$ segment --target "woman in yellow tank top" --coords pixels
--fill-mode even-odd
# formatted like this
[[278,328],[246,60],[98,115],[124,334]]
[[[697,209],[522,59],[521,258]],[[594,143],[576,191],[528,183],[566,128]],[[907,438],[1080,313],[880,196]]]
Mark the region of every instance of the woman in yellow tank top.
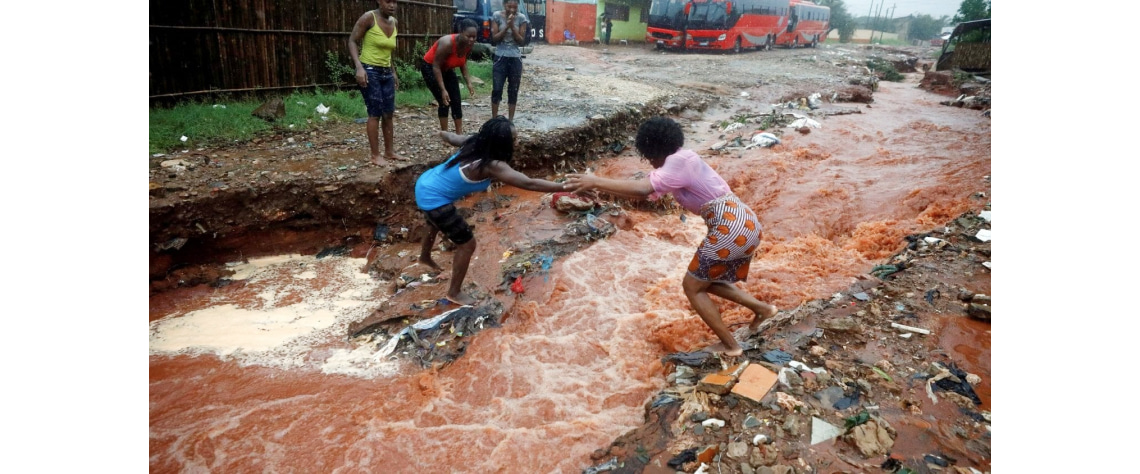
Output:
[[[395,100],[395,93],[398,88],[398,80],[392,59],[392,53],[396,47],[397,21],[394,15],[396,8],[396,0],[378,0],[379,9],[363,13],[354,26],[348,42],[349,51],[356,67],[356,77],[368,111],[367,132],[373,164],[387,165],[389,160],[404,160],[395,153],[393,139]],[[380,153],[378,143],[378,128],[382,128],[384,139],[384,153]]]

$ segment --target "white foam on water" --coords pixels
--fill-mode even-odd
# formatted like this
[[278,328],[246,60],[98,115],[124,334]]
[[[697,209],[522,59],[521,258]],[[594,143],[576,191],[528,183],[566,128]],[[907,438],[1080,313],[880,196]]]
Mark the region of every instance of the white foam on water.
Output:
[[349,324],[362,319],[386,299],[382,288],[387,282],[374,279],[362,271],[366,263],[364,259],[333,256],[317,260],[314,256],[284,255],[251,260],[247,263],[226,264],[236,272],[232,279],[246,281],[244,292],[219,290],[208,306],[184,313],[171,314],[150,324],[150,351],[152,355],[213,354],[223,358],[236,358],[240,363],[284,368],[309,366],[325,372],[365,377],[373,377],[394,372],[396,366],[390,362],[375,361],[349,350],[333,348],[331,358],[322,362],[310,360],[313,347],[343,340]]

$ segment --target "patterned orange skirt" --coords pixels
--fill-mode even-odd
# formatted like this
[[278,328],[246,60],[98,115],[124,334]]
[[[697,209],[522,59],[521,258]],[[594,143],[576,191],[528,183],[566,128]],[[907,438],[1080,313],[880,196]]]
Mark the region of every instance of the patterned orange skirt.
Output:
[[730,283],[738,281],[746,281],[753,254],[758,247],[762,236],[762,229],[754,212],[731,192],[705,204],[701,207],[701,214],[708,227],[708,232],[689,265],[688,273],[703,281],[716,281]]

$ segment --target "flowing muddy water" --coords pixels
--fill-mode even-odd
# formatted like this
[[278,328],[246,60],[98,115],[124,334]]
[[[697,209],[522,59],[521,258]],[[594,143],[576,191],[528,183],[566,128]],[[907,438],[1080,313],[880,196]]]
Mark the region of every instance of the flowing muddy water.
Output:
[[[239,267],[235,285],[172,290],[151,298],[150,445],[152,471],[419,472],[578,472],[592,464],[590,454],[642,422],[645,402],[665,385],[661,356],[672,351],[696,349],[717,341],[689,308],[679,285],[684,269],[705,231],[699,217],[675,212],[630,210],[617,235],[557,261],[546,275],[532,276],[501,327],[472,336],[464,356],[436,372],[396,360],[380,360],[346,342],[346,328],[379,306],[391,288],[362,272],[368,247],[357,246],[349,255],[325,257],[286,255],[251,260]],[[872,107],[859,114],[829,117],[808,136],[789,131],[777,148],[708,153],[721,134],[709,125],[757,105],[746,101],[708,110],[686,127],[686,147],[699,151],[761,218],[765,239],[745,289],[784,308],[841,291],[880,260],[901,249],[904,235],[930,229],[983,204],[974,193],[989,195],[990,124],[975,111],[938,106],[940,98],[905,84],[883,83]],[[499,256],[511,243],[552,233],[566,221],[540,202],[539,194],[503,189],[500,193],[515,196],[507,210],[476,212],[479,251],[467,278],[487,290],[499,284]],[[989,333],[980,327],[955,325],[941,344],[966,355],[964,369],[989,376]],[[650,168],[630,151],[600,164],[598,174],[626,178]],[[926,426],[900,426],[899,450],[918,449]],[[735,328],[751,318],[739,307],[721,303],[726,321]],[[405,243],[386,250],[417,253],[416,243]],[[978,391],[989,408],[988,384]]]

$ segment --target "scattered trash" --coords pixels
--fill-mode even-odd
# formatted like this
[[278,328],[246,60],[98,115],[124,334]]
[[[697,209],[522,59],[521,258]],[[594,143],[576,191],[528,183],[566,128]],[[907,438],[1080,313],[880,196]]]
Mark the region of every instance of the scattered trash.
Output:
[[940,291],[937,289],[933,289],[926,292],[925,291],[924,298],[927,303],[933,304],[933,300],[940,297]]
[[784,365],[793,360],[793,355],[777,349],[773,349],[764,353],[762,356],[767,361],[780,365]]
[[860,293],[856,293],[852,294],[853,297],[860,301],[866,301],[870,300],[870,297],[864,292],[858,292]]
[[680,470],[684,464],[696,461],[697,459],[696,453],[698,448],[694,447],[694,448],[685,449],[676,455],[667,462],[667,465],[675,469]]
[[215,104],[214,103],[213,108],[220,108],[225,109],[226,107],[226,105],[220,104]]
[[891,325],[892,328],[899,329],[916,333],[927,335],[931,334],[930,330],[909,326],[903,325],[896,323],[892,322]]
[[744,124],[740,122],[735,122],[731,124],[730,124],[723,129],[724,132],[730,132],[744,127]]
[[315,111],[323,115],[324,115],[328,113],[330,109],[330,107],[326,106],[322,103],[321,103],[316,107]]
[[877,367],[871,367],[873,371],[884,378],[888,381],[892,381],[891,377],[884,371],[881,369]]
[[742,424],[745,429],[749,429],[754,428],[760,425],[760,421],[753,416],[754,415],[749,414],[745,419]]
[[510,287],[511,291],[517,294],[522,294],[525,290],[522,281],[522,277],[518,275]]
[[707,428],[713,427],[720,428],[725,427],[725,423],[723,420],[712,418],[704,420],[700,423]]
[[[968,381],[968,374],[952,363],[948,366],[943,367],[935,362],[935,366],[943,371],[928,380],[928,391],[931,384],[942,390],[954,392],[964,396],[972,400],[975,405],[979,405],[983,402],[978,395],[977,395]],[[932,393],[928,393],[933,400],[934,398]]]
[[180,141],[185,142],[188,140],[188,137],[184,135],[182,137],[181,135]]
[[992,265],[990,261],[986,261],[981,264],[987,268],[991,268],[992,270]]
[[979,213],[979,217],[983,219],[987,223],[991,222],[991,211],[983,211]]
[[766,132],[762,132],[753,136],[751,139],[752,144],[746,147],[746,149],[757,146],[767,148],[781,143],[780,139],[774,134]]
[[389,225],[381,223],[376,226],[373,233],[373,239],[377,241],[383,241],[387,239],[389,234]]
[[843,410],[858,403],[860,399],[861,393],[857,387],[851,395],[847,395],[835,402],[832,406],[837,410]]
[[821,93],[815,93],[808,97],[808,104],[810,109],[816,109],[820,108],[822,104],[821,99]]
[[874,276],[885,280],[889,276],[902,270],[903,267],[896,265],[877,265],[873,267],[870,273]]
[[347,255],[350,251],[350,247],[343,245],[339,245],[341,246],[337,246],[326,248],[317,253],[316,258],[320,259],[324,258],[328,256],[342,256]]
[[849,430],[855,427],[863,424],[870,420],[870,416],[868,412],[862,411],[855,416],[849,417],[844,419],[845,425],[845,429]]
[[823,126],[818,122],[809,118],[802,118],[794,121],[787,127],[794,129],[798,129],[802,127],[815,128],[820,128]]
[[694,351],[696,352],[682,353],[672,353],[667,355],[662,358],[662,362],[674,362],[688,366],[697,367],[701,366],[711,359],[714,356],[710,353],[705,351]]
[[354,118],[354,123],[359,124],[363,124],[367,123],[368,119],[369,118],[356,118],[355,120]]
[[693,473],[696,474],[706,474],[708,473],[709,465],[704,463],[702,463],[698,469]]
[[949,467],[950,463],[948,460],[940,456],[930,454],[926,454],[923,458],[926,463],[933,464],[940,467]]
[[657,408],[673,403],[680,402],[681,399],[671,394],[663,392],[659,394],[652,404],[652,408]]
[[617,457],[613,457],[611,460],[603,464],[585,469],[582,474],[596,474],[600,472],[609,471],[620,467]]
[[987,242],[991,240],[991,231],[988,229],[981,229],[977,232],[976,237],[980,242]]
[[766,435],[762,434],[757,434],[753,439],[753,444],[757,446],[758,446],[762,444],[766,444],[769,440],[769,439]]
[[740,97],[748,97],[751,95],[748,93],[749,92],[743,91],[740,93]]
[[812,417],[811,440],[811,445],[815,445],[825,441],[833,439],[842,434],[842,430],[835,426],[817,417]]

